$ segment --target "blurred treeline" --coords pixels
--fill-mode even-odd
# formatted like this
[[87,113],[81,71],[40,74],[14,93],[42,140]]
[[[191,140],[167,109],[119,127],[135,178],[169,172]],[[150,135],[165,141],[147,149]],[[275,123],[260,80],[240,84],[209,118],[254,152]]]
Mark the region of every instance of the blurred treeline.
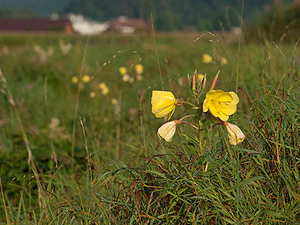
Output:
[[276,1],[272,8],[265,8],[264,15],[260,17],[256,24],[251,25],[246,27],[245,32],[245,36],[247,41],[256,41],[263,42],[267,40],[269,41],[284,42],[282,41],[294,43],[297,42],[300,36],[300,0],[296,0],[290,4],[286,6],[280,1]]
[[[246,22],[251,24],[255,19],[263,14],[264,8],[271,8],[274,3],[274,0],[245,0],[244,2],[241,0],[184,0],[142,0],[138,1],[132,0],[115,0],[113,5],[110,0],[84,0],[72,0],[59,12],[62,14],[70,13],[70,12],[82,14],[93,19],[103,21],[122,15],[133,18],[141,18],[150,21],[150,16],[152,13],[154,24],[157,30],[171,31],[186,30],[210,31],[225,30],[229,30],[233,27],[239,26],[242,15],[242,8],[244,8],[243,13],[243,17]],[[292,0],[280,0],[284,4],[291,3]]]
[[[59,9],[51,10],[58,13],[63,16],[70,12],[83,15],[90,19],[101,21],[107,21],[122,15],[131,18],[141,18],[154,23],[155,30],[162,31],[236,31],[235,27],[241,27],[241,18],[243,18],[243,30],[247,41],[257,41],[261,42],[267,40],[296,42],[300,34],[300,0],[209,0],[162,0],[114,0],[112,5],[111,0],[64,0]],[[12,9],[4,8],[0,8],[0,16],[23,17],[34,17],[42,15],[42,13],[32,8],[26,8],[25,7]],[[53,2],[53,5],[58,5]],[[39,0],[43,2],[46,0]]]

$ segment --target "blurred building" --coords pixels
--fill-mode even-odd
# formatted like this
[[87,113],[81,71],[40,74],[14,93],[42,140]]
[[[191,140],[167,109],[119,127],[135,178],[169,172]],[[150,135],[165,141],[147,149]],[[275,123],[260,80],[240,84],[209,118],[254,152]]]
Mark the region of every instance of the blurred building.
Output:
[[108,30],[109,31],[114,31],[122,33],[126,33],[128,34],[140,31],[146,31],[150,29],[150,24],[145,21],[141,19],[136,18],[132,19],[128,18],[124,16],[121,16],[117,18],[110,21],[110,26]]
[[72,24],[70,20],[66,18],[56,19],[33,18],[1,18],[0,16],[0,31],[19,32],[64,32],[69,34],[74,33],[74,30]]
[[92,21],[87,19],[83,16],[82,15],[78,15],[71,13],[67,15],[72,24],[73,28],[75,32],[84,35],[91,35],[100,34],[104,32],[109,28],[110,24],[110,22],[100,22]]

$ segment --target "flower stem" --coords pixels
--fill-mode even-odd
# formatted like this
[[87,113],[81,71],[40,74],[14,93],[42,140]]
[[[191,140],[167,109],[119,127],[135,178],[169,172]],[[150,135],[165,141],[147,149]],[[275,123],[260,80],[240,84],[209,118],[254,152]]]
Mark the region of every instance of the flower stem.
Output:
[[182,103],[187,104],[191,106],[195,109],[197,109],[200,108],[195,105],[191,103],[186,101],[182,101]]

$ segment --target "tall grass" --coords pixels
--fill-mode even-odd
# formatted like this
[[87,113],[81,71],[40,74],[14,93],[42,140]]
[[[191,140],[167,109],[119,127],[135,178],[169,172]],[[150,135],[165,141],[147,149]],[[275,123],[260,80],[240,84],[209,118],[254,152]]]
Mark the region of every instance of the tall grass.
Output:
[[[296,224],[300,220],[299,207],[300,196],[299,187],[299,82],[298,49],[293,45],[275,45],[271,43],[266,45],[242,44],[238,58],[236,43],[231,43],[224,37],[207,33],[203,35],[195,34],[156,34],[156,45],[152,36],[111,36],[91,37],[87,45],[86,38],[71,36],[25,36],[21,38],[14,36],[1,36],[0,66],[7,83],[1,82],[0,120],[1,190],[0,219],[7,224],[282,224]],[[229,145],[225,128],[215,127],[207,132],[203,158],[195,154],[196,142],[183,135],[195,136],[188,126],[180,127],[171,144],[159,139],[156,133],[163,120],[155,119],[151,113],[150,102],[151,90],[161,88],[161,79],[165,90],[170,90],[177,96],[183,96],[188,100],[192,98],[186,76],[195,72],[206,74],[209,84],[219,69],[220,73],[216,88],[221,89],[236,90],[236,70],[239,62],[239,80],[237,93],[240,99],[238,111],[231,120],[241,128],[246,135],[245,141],[237,146]],[[127,66],[131,74],[136,63],[144,64],[143,81],[136,81],[132,84],[123,82],[118,70],[122,66]],[[78,92],[78,84],[73,84],[71,78],[75,75],[79,77],[87,73],[94,78]],[[60,39],[72,44],[71,50],[65,55],[59,47]],[[98,87],[99,82],[105,82],[110,90],[108,95],[102,95]],[[205,64],[200,59],[205,52],[213,57],[213,63]],[[186,110],[179,107],[172,117],[179,118]],[[28,163],[28,147],[32,152],[32,161],[37,169]],[[52,118],[57,118],[60,123],[54,128],[50,126]],[[221,56],[229,61],[225,66],[220,63]],[[119,100],[116,106],[110,102],[112,98]],[[35,44],[39,46],[46,55],[36,50]],[[90,97],[91,90],[97,94],[95,98]],[[12,96],[15,101],[15,107],[11,101]],[[158,69],[157,59],[161,63]]]

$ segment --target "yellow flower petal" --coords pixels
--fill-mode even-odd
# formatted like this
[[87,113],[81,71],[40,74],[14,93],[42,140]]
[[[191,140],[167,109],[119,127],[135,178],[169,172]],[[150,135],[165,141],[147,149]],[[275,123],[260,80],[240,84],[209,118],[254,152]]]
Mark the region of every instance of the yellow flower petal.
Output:
[[221,90],[211,90],[206,94],[206,98],[203,103],[203,112],[205,112],[210,111],[210,112],[214,117],[218,117],[219,118],[223,121],[227,121],[230,115],[231,115],[235,113],[237,109],[237,105],[239,101],[239,99],[235,92],[225,92]]

